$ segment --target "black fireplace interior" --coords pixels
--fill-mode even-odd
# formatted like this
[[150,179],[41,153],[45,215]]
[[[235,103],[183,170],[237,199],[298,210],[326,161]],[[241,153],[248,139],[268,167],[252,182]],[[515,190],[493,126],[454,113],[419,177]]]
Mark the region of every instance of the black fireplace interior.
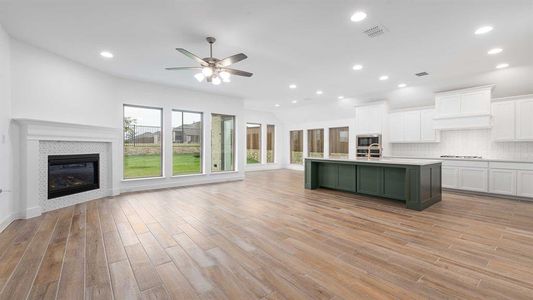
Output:
[[84,154],[80,155],[56,155],[48,157],[48,199],[74,194],[95,189],[99,189],[99,154]]

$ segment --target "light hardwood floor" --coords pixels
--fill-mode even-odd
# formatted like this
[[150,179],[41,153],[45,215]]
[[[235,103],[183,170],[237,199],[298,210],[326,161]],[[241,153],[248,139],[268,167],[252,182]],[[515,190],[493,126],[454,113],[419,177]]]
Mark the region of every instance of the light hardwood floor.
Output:
[[14,221],[0,236],[0,299],[7,299],[197,299],[355,299],[386,298],[420,299],[435,298],[498,298],[525,299],[533,297],[533,203],[485,197],[445,193],[443,201],[422,212],[407,210],[398,202],[325,190],[303,190],[303,173],[287,170],[248,173],[245,181],[122,195],[118,197],[98,200],[47,213],[34,219]]

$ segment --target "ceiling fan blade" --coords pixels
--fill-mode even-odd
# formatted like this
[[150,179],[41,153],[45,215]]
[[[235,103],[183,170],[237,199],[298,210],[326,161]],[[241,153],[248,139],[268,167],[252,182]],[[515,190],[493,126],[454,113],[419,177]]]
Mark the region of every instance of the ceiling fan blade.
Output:
[[199,67],[171,67],[167,68],[164,69],[168,70],[200,70],[203,68]]
[[196,61],[202,65],[203,66],[209,66],[209,63],[205,61],[201,58],[190,52],[182,48],[176,48],[176,50],[190,58]]
[[225,67],[236,63],[241,61],[247,58],[247,56],[243,53],[238,53],[240,54],[233,55],[223,59],[217,62],[217,65],[221,67]]
[[248,72],[240,70],[227,68],[222,68],[221,70],[225,71],[231,74],[239,76],[252,77],[253,73]]

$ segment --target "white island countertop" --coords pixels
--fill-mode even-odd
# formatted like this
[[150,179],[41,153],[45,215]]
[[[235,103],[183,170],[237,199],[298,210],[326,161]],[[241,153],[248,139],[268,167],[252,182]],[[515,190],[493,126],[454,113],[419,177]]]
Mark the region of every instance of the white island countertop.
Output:
[[374,158],[366,159],[368,158],[345,159],[319,158],[305,158],[306,160],[325,161],[348,162],[359,162],[379,164],[405,165],[414,166],[412,165],[421,166],[430,165],[435,164],[442,163],[442,160],[417,159],[411,159],[389,158]]

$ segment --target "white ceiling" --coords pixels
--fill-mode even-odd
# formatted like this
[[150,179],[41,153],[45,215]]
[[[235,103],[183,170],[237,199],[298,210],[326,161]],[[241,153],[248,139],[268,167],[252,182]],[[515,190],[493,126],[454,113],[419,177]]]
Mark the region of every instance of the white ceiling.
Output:
[[[245,98],[248,107],[259,109],[274,109],[275,102],[281,104],[280,109],[303,105],[336,103],[340,94],[348,98],[368,100],[384,98],[399,101],[418,101],[430,97],[433,91],[509,80],[513,81],[502,94],[533,91],[533,57],[533,0],[394,0],[352,1],[322,0],[267,0],[125,1],[68,0],[12,1],[0,0],[0,22],[12,36],[100,70],[123,77],[186,87]],[[231,83],[218,86],[196,82],[191,71],[171,72],[163,69],[172,66],[195,66],[194,62],[173,49],[180,46],[202,57],[209,56],[205,36],[217,37],[213,55],[220,58],[243,52],[250,57],[233,67],[255,73],[252,78],[234,77]],[[389,29],[383,36],[368,38],[362,31],[379,23]],[[369,17],[360,23],[350,22],[350,15],[357,10],[365,10]],[[473,35],[474,29],[487,24],[494,26],[492,33],[481,36]],[[115,58],[107,61],[98,55],[103,49],[115,53]],[[492,47],[501,47],[505,50],[499,55],[489,56],[485,53]],[[494,71],[495,64],[507,61],[511,68]],[[413,74],[425,70],[431,75],[420,79]],[[350,68],[357,63],[365,65],[362,71],[354,71]],[[400,92],[396,86],[402,81],[410,87]],[[388,74],[389,81],[379,81],[378,76]],[[299,87],[293,91],[288,88],[289,83],[296,83]],[[317,89],[324,90],[323,96],[314,95]],[[293,99],[300,103],[290,104]]]

